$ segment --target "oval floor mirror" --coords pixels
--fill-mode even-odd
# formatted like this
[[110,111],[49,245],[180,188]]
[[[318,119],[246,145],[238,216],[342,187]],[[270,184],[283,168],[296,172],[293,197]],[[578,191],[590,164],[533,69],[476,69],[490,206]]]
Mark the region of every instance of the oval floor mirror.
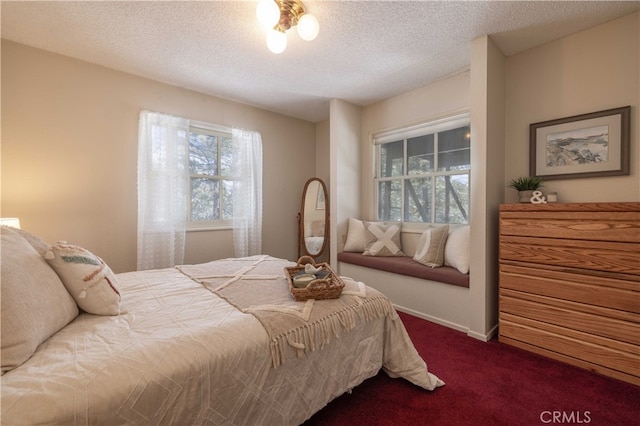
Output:
[[311,256],[317,261],[321,258],[328,262],[329,256],[329,210],[327,189],[325,183],[320,179],[315,177],[308,180],[305,184],[302,195],[301,211],[298,215],[298,231],[299,235],[298,248],[298,257],[305,255]]

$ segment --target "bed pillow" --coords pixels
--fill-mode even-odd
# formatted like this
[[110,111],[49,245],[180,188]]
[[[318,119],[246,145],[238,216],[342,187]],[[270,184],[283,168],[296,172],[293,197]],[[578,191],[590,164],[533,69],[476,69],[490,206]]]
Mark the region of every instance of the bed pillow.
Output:
[[364,222],[366,240],[365,249],[362,255],[371,256],[405,256],[401,249],[401,223],[390,223],[384,224],[372,222]]
[[316,220],[311,222],[311,231],[312,229],[311,235],[314,237],[323,237],[325,233],[325,225],[324,220]]
[[2,374],[20,365],[31,357],[39,345],[74,319],[79,313],[77,306],[58,276],[31,244],[16,231],[0,226],[1,262],[0,280],[1,304],[1,348],[0,353]]
[[442,266],[444,263],[445,245],[448,235],[449,228],[448,224],[427,229],[422,234],[416,246],[416,252],[413,258],[416,261],[420,263],[433,268]]
[[116,277],[107,264],[100,258],[84,248],[62,242],[58,242],[46,253],[45,258],[56,272],[80,308],[88,313],[99,315],[118,315],[120,311],[120,304],[121,298]]
[[42,256],[49,250],[49,244],[41,238],[25,230],[16,228],[11,228],[29,242],[34,249]]
[[469,272],[470,256],[470,228],[468,224],[463,226],[455,227],[449,233],[445,247],[445,253],[444,264],[455,268],[461,273],[466,274]]

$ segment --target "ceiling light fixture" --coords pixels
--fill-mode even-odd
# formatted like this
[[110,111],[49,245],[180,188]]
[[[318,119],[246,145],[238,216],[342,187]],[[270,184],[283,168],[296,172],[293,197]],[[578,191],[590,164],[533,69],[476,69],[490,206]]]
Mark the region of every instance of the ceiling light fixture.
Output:
[[303,3],[299,0],[260,0],[257,6],[256,12],[258,19],[263,26],[268,29],[266,40],[267,47],[274,53],[281,53],[286,49],[287,43],[287,36],[286,32],[293,26],[297,26],[298,33],[303,40],[310,41],[317,37],[319,30],[319,24],[315,16],[305,12]]

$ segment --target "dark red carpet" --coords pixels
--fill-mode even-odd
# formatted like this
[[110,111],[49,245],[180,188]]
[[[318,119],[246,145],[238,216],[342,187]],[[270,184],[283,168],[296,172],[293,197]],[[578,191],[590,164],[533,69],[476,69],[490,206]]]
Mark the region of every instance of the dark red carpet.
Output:
[[475,425],[546,425],[571,424],[621,426],[640,425],[640,387],[632,385],[502,344],[495,339],[487,343],[469,337],[465,334],[406,314],[399,313],[418,351],[427,363],[430,371],[445,381],[446,385],[430,393],[402,379],[392,379],[382,372],[355,388],[352,393],[340,396],[306,422],[305,426],[323,425]]

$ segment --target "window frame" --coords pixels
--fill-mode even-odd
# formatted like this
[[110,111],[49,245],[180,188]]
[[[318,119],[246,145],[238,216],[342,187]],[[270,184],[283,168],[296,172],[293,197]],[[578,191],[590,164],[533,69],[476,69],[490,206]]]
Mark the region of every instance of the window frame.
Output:
[[[234,180],[234,176],[225,176],[220,174],[221,168],[221,139],[218,137],[218,148],[217,165],[218,175],[210,175],[194,174],[189,169],[189,178],[188,201],[187,206],[188,210],[186,227],[187,231],[198,231],[221,230],[233,229],[233,219],[227,219],[200,221],[194,221],[191,219],[192,207],[192,194],[191,183],[193,178],[203,178],[213,180],[217,180],[220,184],[220,190],[223,190],[222,180]],[[228,127],[209,123],[191,120],[189,124],[189,138],[191,133],[201,133],[219,137],[220,136],[228,137],[232,141],[232,129]],[[221,215],[222,217],[222,203],[220,203]]]
[[[464,110],[456,113],[439,118],[375,133],[371,135],[373,161],[372,196],[372,209],[374,220],[386,220],[380,218],[380,200],[379,183],[387,181],[401,181],[400,195],[401,221],[404,230],[413,230],[417,232],[433,224],[445,224],[436,221],[436,179],[440,177],[466,174],[470,192],[471,182],[471,160],[467,170],[460,170],[438,171],[438,158],[439,154],[437,133],[464,127],[471,127],[470,110]],[[431,193],[430,222],[405,222],[405,179],[417,179],[426,177],[432,178]],[[416,174],[409,174],[408,165],[408,139],[434,134],[433,147],[434,163],[432,172]],[[382,144],[403,141],[403,170],[401,175],[380,177],[381,172]],[[466,208],[466,224],[470,223],[470,200]],[[447,222],[451,224],[458,224],[458,222]]]

